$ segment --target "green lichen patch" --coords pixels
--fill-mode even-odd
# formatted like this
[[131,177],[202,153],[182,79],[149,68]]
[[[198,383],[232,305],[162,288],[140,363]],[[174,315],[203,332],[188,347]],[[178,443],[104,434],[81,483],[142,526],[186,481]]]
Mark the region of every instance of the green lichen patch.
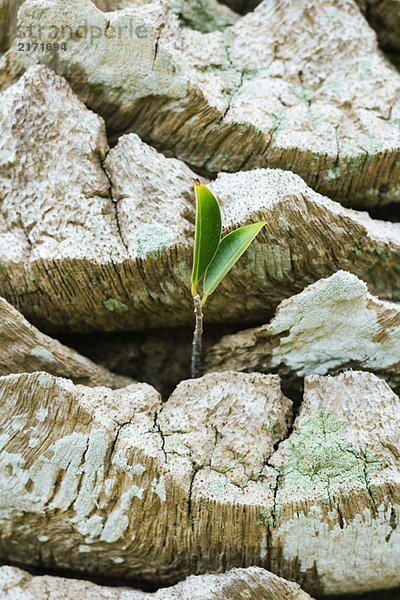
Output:
[[281,129],[281,130],[285,128],[287,124],[288,121],[287,116],[287,110],[284,106],[280,106],[282,107],[279,107],[270,115],[273,122],[272,131],[274,134],[277,130]]
[[125,304],[117,299],[113,298],[109,298],[109,299],[103,302],[103,304],[106,309],[107,310],[112,312],[123,313],[129,310],[129,306]]
[[208,33],[214,31],[222,31],[228,26],[233,24],[236,20],[228,9],[218,11],[215,4],[209,0],[174,0],[171,7],[173,12],[179,17],[182,26],[197,30],[203,33]]
[[392,256],[396,254],[397,249],[393,249],[387,246],[381,246],[379,247],[374,247],[372,251],[382,260],[386,262],[390,260]]
[[280,425],[279,423],[275,423],[269,419],[265,421],[264,422],[264,427],[265,427],[267,431],[271,432],[273,439],[274,440],[278,440],[281,438]]
[[275,518],[273,514],[270,510],[262,508],[261,508],[259,512],[260,513],[260,517],[261,518],[256,521],[256,525],[261,525],[261,524],[268,528],[276,526],[275,525]]
[[282,491],[283,495],[294,494],[319,496],[322,502],[330,502],[334,494],[343,487],[359,488],[369,493],[369,480],[371,472],[379,470],[381,465],[378,459],[369,451],[356,451],[349,446],[344,434],[346,424],[336,419],[332,414],[322,411],[317,417],[309,418],[302,422],[298,432],[292,436],[292,442],[286,452],[286,460],[281,472],[284,477]]
[[209,491],[214,495],[222,495],[226,493],[226,489],[230,482],[230,480],[229,479],[225,477],[221,477],[209,483],[208,486]]
[[296,85],[293,88],[293,92],[299,101],[308,103],[313,99],[314,95],[314,90],[310,86]]

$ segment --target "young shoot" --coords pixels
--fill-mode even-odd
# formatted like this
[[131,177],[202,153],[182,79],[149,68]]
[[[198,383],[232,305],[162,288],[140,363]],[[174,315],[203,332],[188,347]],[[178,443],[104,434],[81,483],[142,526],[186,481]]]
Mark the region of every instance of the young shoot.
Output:
[[[196,319],[192,350],[191,377],[195,378],[200,377],[203,324],[203,313],[202,309],[208,298],[215,290],[224,277],[243,254],[265,224],[265,221],[252,224],[242,227],[230,233],[221,239],[222,225],[220,208],[216,199],[207,187],[202,184],[199,179],[194,179],[196,198],[196,212],[195,235],[191,291],[193,299]],[[198,291],[198,286],[202,282],[202,295]]]

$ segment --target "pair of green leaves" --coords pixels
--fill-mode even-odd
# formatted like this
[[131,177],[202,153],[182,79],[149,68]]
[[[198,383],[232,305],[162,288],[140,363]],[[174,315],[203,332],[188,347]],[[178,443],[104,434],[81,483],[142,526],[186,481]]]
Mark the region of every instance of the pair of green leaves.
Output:
[[222,225],[220,207],[215,197],[199,180],[195,178],[196,206],[196,215],[195,238],[192,278],[192,296],[197,294],[197,286],[204,274],[202,306],[206,303],[207,298],[216,288],[225,276],[245,251],[264,225],[265,221],[242,227],[230,233],[221,240]]

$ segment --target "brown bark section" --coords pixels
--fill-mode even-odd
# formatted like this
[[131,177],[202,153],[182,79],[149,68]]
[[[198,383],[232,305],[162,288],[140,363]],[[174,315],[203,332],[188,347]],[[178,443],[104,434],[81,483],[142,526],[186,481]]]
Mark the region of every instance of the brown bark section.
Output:
[[295,583],[289,582],[257,567],[250,567],[246,569],[235,569],[219,575],[192,576],[177,585],[167,589],[162,589],[154,593],[147,593],[126,588],[113,588],[96,585],[88,581],[68,579],[46,575],[33,577],[28,573],[14,567],[4,566],[0,568],[0,591],[2,595],[2,600],[13,600],[17,595],[21,595],[30,600],[38,600],[58,598],[65,600],[75,600],[79,598],[83,600],[241,600],[245,599],[258,600],[313,600]]
[[107,386],[111,388],[120,388],[132,383],[132,379],[114,374],[48,336],[42,333],[28,322],[17,310],[0,297],[0,375],[6,375],[14,373],[28,373],[36,371],[44,371],[53,375],[71,379],[74,383],[92,386]]

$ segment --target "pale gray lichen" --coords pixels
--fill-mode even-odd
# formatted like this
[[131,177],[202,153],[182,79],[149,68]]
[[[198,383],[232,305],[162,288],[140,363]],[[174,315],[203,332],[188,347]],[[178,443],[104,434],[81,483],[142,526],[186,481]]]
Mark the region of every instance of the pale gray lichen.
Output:
[[208,484],[208,488],[211,493],[212,494],[217,495],[221,495],[226,493],[226,490],[227,486],[230,482],[231,481],[227,478],[225,477],[221,477],[213,481]]
[[54,362],[54,357],[52,353],[42,346],[38,345],[33,348],[30,353],[31,356],[36,358],[38,359],[43,363],[50,363]]
[[166,500],[166,495],[165,484],[163,476],[160,476],[160,478],[158,482],[157,482],[156,478],[153,479],[152,484],[152,491],[157,495],[158,495],[161,500],[161,501],[165,502]]
[[11,417],[11,426],[14,431],[19,431],[23,429],[26,425],[28,421],[28,417],[27,413],[22,415],[16,415]]
[[7,149],[3,149],[1,150],[0,151],[0,165],[1,165],[14,162],[16,157],[15,151],[11,151]]
[[[35,413],[35,418],[40,422],[44,422],[48,414],[48,409],[44,407],[40,407]],[[53,377],[52,379],[49,375],[48,378],[51,382],[54,382]],[[47,377],[46,380],[47,382]]]
[[373,509],[368,508],[355,512],[352,519],[342,524],[337,521],[337,514],[334,515],[335,524],[324,517],[324,510],[317,506],[311,506],[306,515],[302,510],[295,511],[292,517],[280,523],[279,527],[272,530],[272,545],[279,544],[283,551],[283,559],[289,563],[296,561],[302,573],[317,568],[320,580],[324,582],[324,593],[328,595],[354,594],[377,588],[377,582],[390,581],[391,586],[400,586],[400,554],[398,550],[400,542],[400,528],[394,529],[390,524],[392,514],[399,523],[400,513],[400,505],[383,503]]
[[[41,373],[38,378],[38,382],[40,386],[46,389],[51,389],[55,384],[55,378],[50,375],[46,373]],[[36,414],[39,412],[38,410]]]
[[144,489],[137,486],[133,485],[128,491],[121,495],[120,505],[110,513],[105,524],[100,537],[100,540],[109,543],[113,543],[123,536],[129,525],[129,519],[128,512],[131,506],[132,501],[134,497],[141,499],[144,491]]
[[271,366],[276,367],[281,364],[286,364],[301,377],[311,373],[324,375],[331,369],[352,361],[360,361],[365,368],[385,367],[394,363],[399,353],[400,327],[394,327],[382,341],[377,341],[375,337],[380,328],[377,312],[368,305],[369,299],[366,284],[351,273],[341,270],[330,277],[313,284],[291,299],[279,309],[267,329],[271,335],[278,336],[286,332],[280,339],[280,344],[273,349]]
[[81,128],[91,133],[98,133],[101,123],[100,124],[100,119],[97,115],[93,114],[90,114],[84,117],[84,118],[79,124]]
[[152,224],[144,224],[133,234],[133,243],[136,254],[139,258],[146,258],[147,256],[156,254],[167,249],[172,246],[174,242],[174,238],[171,230],[164,226],[156,223]]
[[125,472],[130,479],[133,479],[133,476],[139,476],[143,474],[146,469],[143,465],[139,463],[135,465],[128,465],[128,459],[126,455],[122,449],[121,451],[117,452],[114,457],[112,461],[113,465],[117,468]]
[[228,7],[221,7],[216,3],[209,0],[174,0],[171,6],[172,11],[178,16],[182,25],[199,31],[203,33],[207,33],[218,30],[222,31],[228,26],[233,24],[236,19],[234,13],[229,10]]

